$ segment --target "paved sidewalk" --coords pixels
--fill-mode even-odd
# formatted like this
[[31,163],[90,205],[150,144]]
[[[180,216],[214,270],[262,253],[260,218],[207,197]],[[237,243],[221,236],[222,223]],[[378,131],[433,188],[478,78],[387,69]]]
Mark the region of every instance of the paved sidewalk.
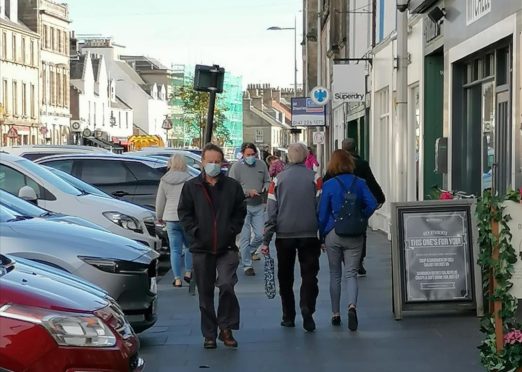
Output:
[[141,335],[142,347],[141,352],[146,362],[146,371],[196,371],[203,367],[222,372],[337,371],[420,371],[450,371],[461,372],[484,371],[480,364],[478,346],[481,340],[478,319],[471,315],[461,315],[405,314],[403,321],[394,321],[391,309],[391,263],[389,243],[381,233],[370,233],[368,240],[368,254],[366,265],[368,276],[359,280],[359,330],[354,334],[347,330],[346,314],[343,314],[343,327],[331,327],[330,322],[329,278],[326,256],[321,256],[320,289],[316,317],[317,331],[311,334],[305,333],[299,317],[293,330],[279,326],[281,315],[279,295],[272,301],[265,297],[261,260],[255,263],[257,277],[245,277],[239,267],[239,283],[236,287],[241,306],[241,330],[234,333],[240,345],[237,350],[227,349],[219,342],[217,350],[203,350],[199,323],[199,312],[197,298],[188,295],[188,287],[176,288],[171,287],[172,278],[170,271],[160,282],[159,320],[155,326]]

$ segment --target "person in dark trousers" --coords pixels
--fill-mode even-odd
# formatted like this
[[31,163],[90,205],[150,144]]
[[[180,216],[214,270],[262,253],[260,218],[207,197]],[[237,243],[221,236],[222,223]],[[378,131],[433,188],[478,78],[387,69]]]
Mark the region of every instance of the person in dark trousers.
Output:
[[265,225],[265,232],[261,252],[265,255],[269,254],[269,245],[274,233],[276,234],[276,245],[278,264],[278,276],[283,316],[281,326],[286,327],[295,327],[296,308],[293,289],[296,252],[299,259],[302,282],[300,292],[300,308],[303,319],[303,328],[309,332],[313,332],[316,326],[313,317],[316,307],[316,300],[319,292],[317,276],[319,269],[319,258],[321,250],[321,245],[318,236],[318,225],[316,210],[321,190],[322,180],[311,170],[307,169],[304,163],[308,153],[307,146],[299,142],[288,146],[288,155],[289,163],[283,172],[278,174],[271,183],[268,196],[268,219]]
[[[186,182],[183,187],[178,207],[179,218],[190,244],[190,250],[193,256],[193,270],[198,290],[201,316],[201,328],[204,339],[204,347],[208,349],[216,348],[217,329],[220,329],[219,338],[227,346],[237,348],[238,344],[231,332],[240,328],[240,307],[234,289],[238,280],[236,272],[239,264],[238,250],[235,241],[242,228],[246,214],[245,197],[241,185],[235,180],[221,174],[221,168],[224,157],[223,150],[214,144],[207,144],[202,151],[202,174]],[[216,315],[214,304],[214,287],[219,288],[219,307]]]
[[[380,186],[374,176],[368,161],[361,158],[356,151],[356,141],[352,138],[347,138],[342,141],[342,149],[348,152],[354,158],[355,164],[354,175],[365,180],[370,190],[378,203],[377,210],[385,203],[385,196]],[[366,256],[367,236],[365,233],[364,237],[363,248],[358,273],[361,276],[366,276],[366,270],[364,267],[364,260]],[[327,172],[322,180],[325,182],[333,176]]]

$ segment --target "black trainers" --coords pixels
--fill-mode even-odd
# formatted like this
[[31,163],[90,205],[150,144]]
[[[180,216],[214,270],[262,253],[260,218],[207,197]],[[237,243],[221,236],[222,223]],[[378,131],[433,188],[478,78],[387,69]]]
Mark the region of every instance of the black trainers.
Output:
[[350,308],[348,311],[348,327],[350,331],[356,331],[358,327],[358,322],[356,310],[355,308]]
[[367,273],[363,265],[361,263],[361,265],[358,270],[358,276],[360,277],[364,277],[368,274]]
[[315,331],[316,327],[316,325],[312,315],[306,315],[308,316],[303,316],[303,327],[307,332],[311,332]]
[[282,322],[280,323],[282,327],[293,328],[295,327],[295,321],[291,320],[282,320],[284,321],[280,321]]
[[331,324],[334,326],[340,326],[341,324],[341,319],[340,315],[334,315],[333,317],[332,315]]

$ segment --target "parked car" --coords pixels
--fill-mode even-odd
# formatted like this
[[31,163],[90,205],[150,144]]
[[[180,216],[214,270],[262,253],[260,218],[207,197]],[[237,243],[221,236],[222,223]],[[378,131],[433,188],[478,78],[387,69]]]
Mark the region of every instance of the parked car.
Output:
[[2,147],[2,151],[15,155],[21,156],[30,160],[34,160],[43,157],[58,154],[88,153],[109,153],[109,151],[103,148],[91,146],[71,145],[20,145],[18,146]]
[[[202,156],[202,151],[197,149],[182,149],[172,148],[146,147],[138,151],[123,153],[124,155],[135,156],[141,156],[158,158],[163,158],[168,159],[173,155],[177,153],[184,155],[187,165],[200,171],[201,171]],[[230,168],[230,163],[225,159],[223,159],[222,170],[227,173]]]
[[201,156],[192,152],[184,150],[169,148],[146,148],[139,151],[129,152],[124,153],[123,155],[130,156],[156,157],[158,157],[167,160],[175,154],[180,154],[184,156],[187,165],[199,170],[201,170]]
[[58,155],[37,159],[37,163],[55,168],[65,172],[88,183],[117,198],[154,210],[156,195],[160,179],[167,171],[166,162],[159,159],[111,154],[74,154],[72,155]]
[[37,200],[38,206],[51,211],[80,217],[105,228],[114,233],[145,244],[154,249],[160,249],[161,243],[155,232],[155,214],[151,211],[136,205],[122,201],[88,194],[79,190],[41,166],[21,157],[0,153],[0,188],[17,195],[22,187],[29,186],[34,190]]
[[69,223],[91,228],[102,230],[102,231],[109,232],[110,231],[100,226],[78,217],[66,215],[45,210],[32,203],[18,197],[4,190],[0,189],[0,204],[9,208],[25,216],[36,218],[43,218],[49,221],[67,223]]
[[0,345],[0,369],[10,371],[78,371],[82,370],[97,371],[124,371],[139,372],[143,370],[144,362],[139,356],[139,340],[117,305],[104,295],[91,289],[70,284],[75,281],[70,278],[63,279],[44,270],[17,262],[4,255],[0,255]]
[[152,326],[156,321],[157,284],[156,282],[158,254],[149,248],[132,240],[101,231],[70,224],[59,224],[22,215],[4,206],[0,206],[0,244],[3,253],[36,261],[78,276],[106,290],[110,296],[116,300],[127,316],[135,331],[140,332]]
[[114,197],[104,192],[98,188],[91,185],[67,173],[55,168],[48,166],[43,166],[47,169],[65,181],[81,191],[81,192],[102,197],[110,198],[114,198]]

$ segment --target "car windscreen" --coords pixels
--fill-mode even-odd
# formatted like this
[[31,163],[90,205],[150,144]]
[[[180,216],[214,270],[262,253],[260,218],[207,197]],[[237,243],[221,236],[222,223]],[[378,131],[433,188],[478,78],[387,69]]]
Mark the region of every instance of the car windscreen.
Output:
[[82,194],[81,191],[71,185],[49,171],[42,166],[25,159],[15,160],[16,163],[32,173],[41,178],[46,182],[50,184],[58,189],[63,192],[68,194],[78,196]]
[[108,198],[112,198],[111,196],[105,193],[99,189],[71,175],[60,170],[50,167],[44,167],[65,181],[70,184],[74,187],[86,193],[99,196]]
[[9,208],[2,205],[0,205],[0,223],[11,221],[15,221],[19,219],[19,218],[23,216],[19,213]]
[[6,206],[12,210],[17,212],[25,216],[35,217],[39,217],[44,215],[48,213],[47,211],[10,193],[4,190],[0,190],[0,205]]

